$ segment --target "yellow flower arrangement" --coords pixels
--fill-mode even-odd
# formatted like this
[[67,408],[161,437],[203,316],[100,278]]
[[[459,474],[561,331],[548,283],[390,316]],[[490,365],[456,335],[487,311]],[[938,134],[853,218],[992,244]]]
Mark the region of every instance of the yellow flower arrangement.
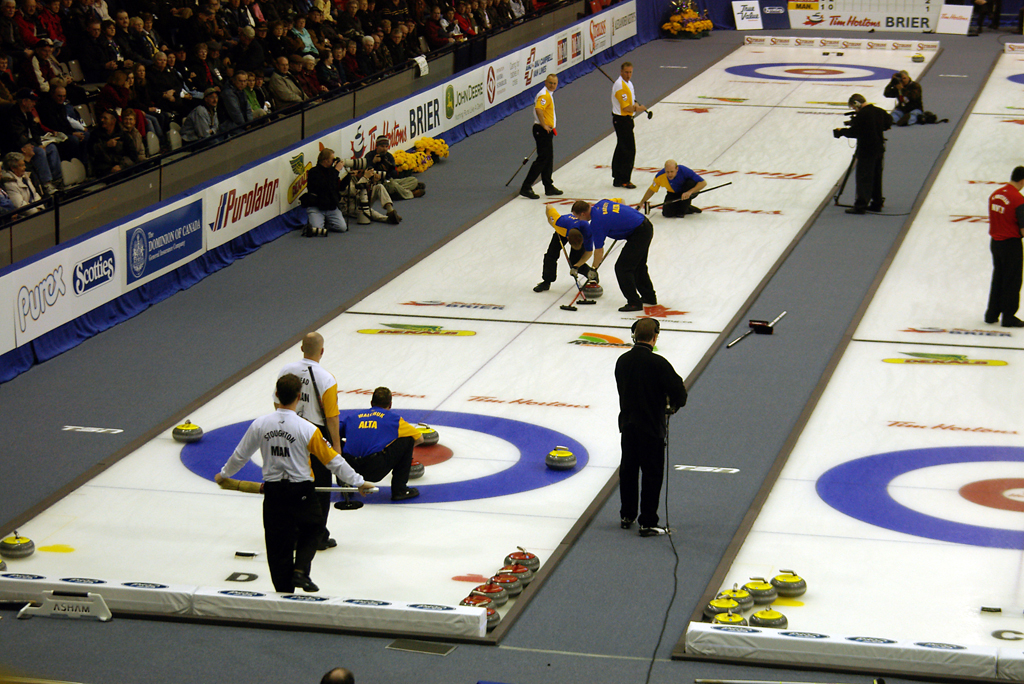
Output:
[[447,158],[449,155],[449,148],[447,144],[443,139],[427,138],[420,138],[415,143],[416,150],[425,151],[440,158]]

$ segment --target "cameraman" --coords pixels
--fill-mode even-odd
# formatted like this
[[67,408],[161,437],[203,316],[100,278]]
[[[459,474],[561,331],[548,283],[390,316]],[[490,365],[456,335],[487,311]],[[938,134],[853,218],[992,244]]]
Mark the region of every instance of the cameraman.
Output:
[[919,83],[912,81],[907,71],[903,70],[893,75],[889,83],[884,90],[884,97],[897,99],[897,106],[891,113],[893,124],[897,126],[915,125],[923,115],[923,92]]
[[317,164],[307,173],[307,191],[301,202],[307,210],[309,229],[306,234],[321,235],[325,227],[330,232],[347,232],[348,228],[344,217],[338,205],[341,199],[340,184],[340,170],[344,161],[336,158],[332,149],[324,148],[319,154]]
[[389,151],[389,139],[384,136],[380,136],[376,139],[375,150],[367,155],[367,161],[382,177],[382,183],[390,195],[396,195],[401,199],[409,199],[421,197],[425,194],[425,185],[412,176],[399,177],[394,158]]
[[[356,217],[357,223],[361,225],[369,224],[371,220],[390,223],[396,225],[402,220],[394,208],[392,200],[386,189],[380,183],[381,176],[374,169],[356,166],[350,174],[345,177],[342,189],[342,194],[346,201],[346,215]],[[386,214],[382,214],[373,209],[372,205],[376,202],[380,203]],[[365,163],[365,160],[354,160],[361,162]]]
[[892,119],[887,112],[871,104],[867,104],[863,95],[855,94],[848,99],[848,105],[854,110],[850,120],[846,122],[846,127],[834,129],[833,134],[835,138],[846,137],[856,139],[856,199],[853,207],[846,210],[847,214],[864,214],[868,210],[875,212],[881,211],[884,201],[882,194],[882,178],[885,143],[884,132],[890,128]]

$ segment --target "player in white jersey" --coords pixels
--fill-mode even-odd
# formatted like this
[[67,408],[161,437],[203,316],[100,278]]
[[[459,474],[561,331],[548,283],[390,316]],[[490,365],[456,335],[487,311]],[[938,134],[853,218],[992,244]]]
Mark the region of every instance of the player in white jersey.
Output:
[[320,507],[316,499],[311,464],[313,457],[341,479],[357,487],[364,494],[372,490],[372,485],[368,483],[329,445],[315,426],[295,413],[302,388],[301,380],[291,373],[278,378],[276,385],[276,412],[255,419],[214,481],[219,484],[239,471],[259,449],[261,455],[264,485],[263,518],[268,565],[275,591],[293,594],[297,585],[309,593],[319,590],[309,577],[311,565],[323,527]]
[[640,112],[647,111],[645,107],[636,102],[634,86],[631,80],[634,66],[629,62],[623,62],[620,68],[620,77],[613,83],[611,97],[613,124],[617,141],[611,164],[614,186],[632,189],[636,187],[630,180],[636,153],[633,116]]
[[[324,339],[318,332],[311,332],[305,335],[301,344],[303,359],[286,365],[279,371],[278,378],[290,373],[299,377],[303,385],[296,413],[319,428],[331,446],[338,449],[340,445],[338,422],[339,413],[337,397],[337,382],[334,376],[323,368],[319,363],[324,353]],[[317,499],[322,509],[323,529],[318,545],[318,551],[338,546],[326,526],[331,505],[330,494],[317,494]],[[312,464],[316,487],[331,487],[332,478],[329,471],[315,459]]]

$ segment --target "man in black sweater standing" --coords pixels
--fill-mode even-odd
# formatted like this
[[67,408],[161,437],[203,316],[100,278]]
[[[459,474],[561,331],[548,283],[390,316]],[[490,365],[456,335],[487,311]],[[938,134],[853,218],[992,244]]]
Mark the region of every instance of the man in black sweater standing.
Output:
[[889,113],[871,104],[866,104],[866,99],[861,94],[854,94],[849,99],[848,104],[854,111],[847,127],[834,129],[833,133],[835,138],[845,137],[857,139],[856,154],[857,159],[856,174],[856,199],[853,207],[845,212],[851,214],[863,214],[868,211],[877,212],[882,210],[884,199],[882,195],[882,179],[885,144],[884,132],[890,129],[892,119]]
[[671,534],[670,528],[658,526],[658,501],[664,474],[664,455],[668,416],[686,404],[687,394],[683,381],[667,360],[653,351],[660,331],[660,324],[654,318],[642,318],[633,325],[633,347],[618,359],[614,370],[620,403],[619,424],[622,451],[620,471],[621,528],[630,529],[635,519],[639,523],[639,536],[646,537]]

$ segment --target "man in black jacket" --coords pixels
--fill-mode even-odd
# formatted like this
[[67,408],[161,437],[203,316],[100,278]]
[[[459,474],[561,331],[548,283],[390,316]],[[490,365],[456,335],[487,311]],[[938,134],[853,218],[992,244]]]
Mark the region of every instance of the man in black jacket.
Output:
[[309,225],[318,231],[326,227],[329,232],[346,232],[348,228],[339,206],[340,198],[339,169],[344,162],[340,159],[336,159],[333,150],[325,147],[319,154],[317,165],[310,169],[307,176],[307,194],[303,199],[303,205],[307,210]]
[[904,70],[894,74],[884,91],[884,97],[897,99],[897,105],[891,113],[893,124],[897,126],[915,125],[923,115],[923,90],[919,83],[912,80],[908,72]]
[[[658,501],[664,474],[664,453],[668,416],[686,404],[687,394],[683,381],[667,360],[653,352],[661,327],[655,318],[642,318],[633,325],[634,347],[619,357],[614,370],[620,403],[619,424],[622,451],[620,471],[621,528],[630,529],[635,519],[639,524],[639,535],[645,537],[671,534],[670,528],[658,526]],[[638,487],[640,488],[638,517]],[[642,488],[639,480],[642,471]]]
[[833,133],[835,138],[845,137],[857,139],[856,154],[856,199],[853,207],[845,211],[850,214],[864,214],[868,210],[875,212],[881,211],[884,201],[882,194],[882,179],[885,144],[884,132],[890,128],[892,119],[889,113],[871,104],[866,104],[866,99],[861,94],[854,94],[849,99],[848,104],[854,111],[847,127],[834,129]]

